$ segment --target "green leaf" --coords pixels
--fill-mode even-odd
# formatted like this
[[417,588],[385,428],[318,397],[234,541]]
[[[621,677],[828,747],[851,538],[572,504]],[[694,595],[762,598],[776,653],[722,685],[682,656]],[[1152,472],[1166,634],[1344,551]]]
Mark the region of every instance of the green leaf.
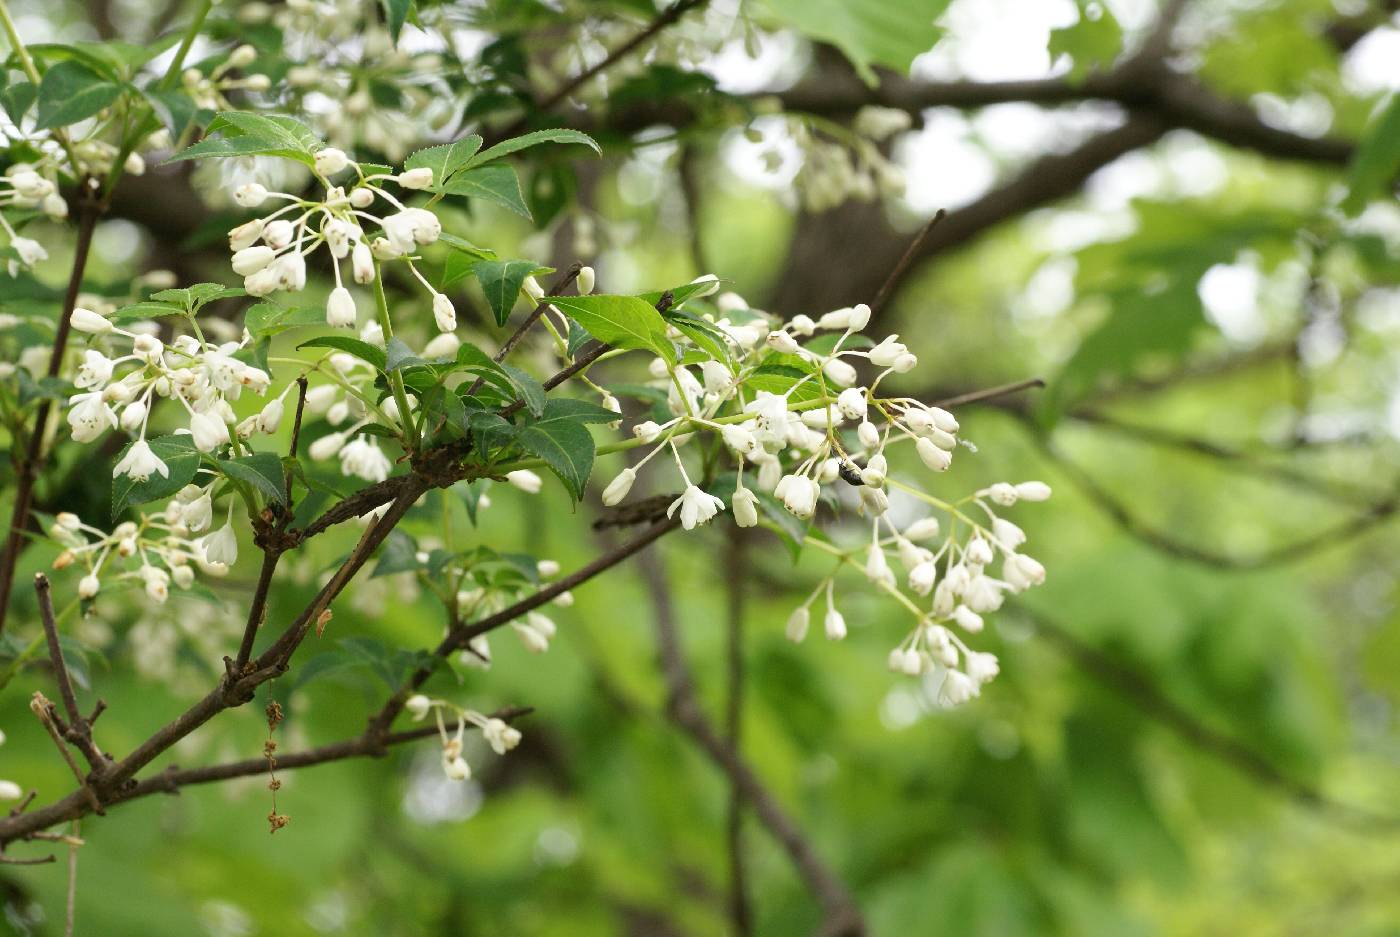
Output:
[[1068,57],[1072,64],[1068,77],[1072,83],[1079,83],[1092,72],[1110,65],[1123,49],[1123,36],[1121,27],[1114,15],[1101,0],[1077,0],[1078,20],[1072,25],[1051,30],[1047,48],[1053,64],[1063,56]]
[[668,312],[663,316],[669,324],[684,334],[716,361],[727,363],[730,359],[726,337],[716,326],[689,313]]
[[425,360],[417,356],[408,345],[395,336],[386,343],[385,361],[382,370],[389,372],[412,366],[427,364]]
[[778,394],[789,394],[790,403],[801,403],[821,397],[821,385],[816,379],[802,381],[808,377],[808,372],[784,364],[764,364],[754,370],[745,381],[745,385],[756,391],[760,390]]
[[403,27],[415,5],[414,0],[381,0],[392,40],[397,44]]
[[544,406],[541,419],[545,421],[556,419],[567,419],[582,423],[611,423],[620,419],[621,415],[606,408],[588,401],[570,398],[550,398]]
[[545,405],[545,392],[540,382],[523,370],[507,365],[500,365],[509,376],[514,387],[524,402],[527,410],[534,416],[539,417],[544,411]]
[[780,18],[812,38],[829,42],[842,50],[865,81],[873,87],[878,82],[872,66],[885,66],[907,75],[914,58],[932,49],[944,31],[935,24],[948,5],[950,0],[766,0],[767,6]]
[[519,179],[514,167],[506,164],[471,169],[458,173],[443,186],[442,191],[446,194],[458,195],[490,201],[526,218],[532,218],[524,198]]
[[369,363],[381,372],[385,370],[387,360],[385,351],[358,339],[339,335],[330,335],[317,337],[297,345],[298,350],[316,347],[324,347],[344,351]]
[[38,91],[38,106],[36,126],[39,130],[72,124],[92,116],[115,101],[122,92],[122,86],[105,77],[77,59],[54,64],[43,76]]
[[0,94],[0,104],[13,123],[18,124],[34,103],[36,98],[38,89],[34,84],[27,82],[20,82],[4,89]]
[[582,144],[589,147],[597,154],[601,155],[600,147],[589,135],[576,130],[561,128],[536,131],[503,141],[474,156],[467,164],[467,168],[478,167],[510,154],[544,143]]
[[[126,475],[113,478],[111,494],[112,502],[112,517],[114,521],[130,506],[170,497],[192,481],[199,465],[201,456],[190,435],[171,435],[148,440],[151,450],[166,463],[168,476],[154,474],[142,483]],[[124,458],[135,442],[124,447],[118,457],[117,462]]]
[[433,170],[433,183],[431,190],[436,191],[451,177],[457,172],[467,166],[472,157],[478,152],[483,142],[480,135],[471,134],[457,141],[416,151],[407,158],[404,164],[404,169],[413,169],[426,167]]
[[472,272],[477,278],[498,325],[505,325],[519,295],[524,279],[542,269],[531,260],[508,260],[504,261],[482,260],[473,265]]
[[314,167],[314,153],[324,145],[316,135],[297,120],[285,115],[267,115],[244,112],[220,112],[207,128],[208,137],[171,158],[167,162],[213,157],[266,155],[296,160],[310,167]]
[[572,419],[558,419],[532,424],[521,429],[515,438],[520,446],[543,459],[560,479],[575,500],[580,500],[593,465],[595,446],[592,436],[584,426]]
[[1343,210],[1352,215],[1359,213],[1372,198],[1391,189],[1400,173],[1400,93],[1392,95],[1388,104],[1367,129],[1357,149],[1349,170],[1349,191],[1342,204]]
[[188,313],[184,307],[172,304],[149,301],[142,301],[122,307],[107,318],[114,324],[121,324],[138,321],[169,316],[187,317]]
[[386,575],[417,570],[422,567],[417,558],[418,547],[412,537],[401,531],[396,530],[391,532],[379,553],[379,559],[370,577],[375,578]]
[[617,348],[649,350],[658,355],[673,365],[677,362],[675,351],[667,335],[666,322],[654,306],[635,296],[592,294],[587,296],[551,297],[545,300],[576,321],[597,339]]
[[219,467],[228,477],[250,483],[270,501],[285,502],[285,475],[281,460],[275,453],[256,453],[251,455],[231,460],[218,460]]
[[325,311],[318,307],[287,307],[273,302],[263,302],[249,308],[245,314],[245,327],[254,338],[274,336],[294,328],[325,325]]

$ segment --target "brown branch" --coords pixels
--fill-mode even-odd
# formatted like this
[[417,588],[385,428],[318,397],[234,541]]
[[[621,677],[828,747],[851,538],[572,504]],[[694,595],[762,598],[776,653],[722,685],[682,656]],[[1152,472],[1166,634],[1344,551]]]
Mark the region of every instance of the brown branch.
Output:
[[41,622],[44,630],[52,668],[68,720],[67,730],[62,734],[77,746],[95,772],[99,772],[107,766],[108,760],[93,742],[90,730],[90,722],[84,718],[78,706],[71,680],[71,676],[65,661],[59,639],[52,601],[50,583],[44,574],[40,573],[35,575],[34,584]]
[[1368,508],[1348,519],[1301,539],[1247,555],[1231,555],[1190,544],[1164,532],[1137,517],[1124,502],[1112,494],[1080,465],[1054,446],[1044,434],[1032,428],[1031,434],[1041,449],[1092,503],[1109,516],[1122,531],[1158,551],[1182,560],[1226,571],[1252,571],[1288,564],[1333,546],[1345,545],[1354,537],[1390,519],[1400,508],[1400,491],[1371,503]]
[[[383,757],[386,748],[437,735],[438,729],[434,725],[374,736],[367,732],[352,738],[291,754],[278,754],[277,770],[287,770],[318,765],[352,758]],[[264,756],[197,768],[182,769],[174,765],[139,782],[117,797],[112,803],[122,803],[157,793],[177,794],[180,788],[263,774],[268,768]],[[512,722],[534,711],[529,707],[512,707],[493,712],[490,717]]]
[[879,314],[894,289],[903,278],[910,264],[936,225],[946,217],[947,213],[944,209],[938,209],[920,230],[889,274],[870,304],[871,313]]
[[[25,531],[28,526],[34,485],[45,460],[43,448],[46,435],[45,428],[53,409],[51,399],[45,398],[39,404],[23,460],[17,468],[16,492],[6,544],[0,559],[0,634],[4,630],[18,556],[23,548]],[[71,315],[76,304],[101,208],[88,194],[81,197],[74,258],[47,370],[47,377],[56,377],[60,371],[71,327]]]
[[1218,760],[1256,782],[1280,790],[1287,796],[1311,808],[1319,809],[1345,822],[1366,830],[1400,828],[1400,816],[1377,813],[1366,808],[1329,799],[1316,788],[1285,773],[1266,757],[1244,742],[1206,725],[1170,697],[1144,672],[1087,643],[1044,615],[1021,608],[1039,633],[1081,669],[1198,750]]
[[653,553],[640,556],[638,563],[652,603],[662,669],[668,690],[667,715],[697,743],[745,797],[760,822],[781,845],[821,907],[825,919],[821,933],[833,937],[863,937],[866,926],[846,886],[824,862],[803,833],[754,772],[750,765],[725,742],[701,710],[689,668],[680,644],[674,609],[664,570]]
[[[672,5],[653,19],[645,28],[611,51],[602,60],[565,82],[536,106],[541,111],[550,111],[594,77],[605,71],[630,54],[642,44],[674,23],[687,12],[704,4],[708,0],[677,0]],[[517,125],[516,132],[523,127]]]
[[[747,539],[742,528],[732,524],[728,529],[728,541],[723,553],[722,567],[727,597],[725,743],[737,754],[742,753],[742,727],[745,698],[743,641],[745,610],[745,584],[747,576]],[[732,782],[727,810],[726,843],[729,859],[729,909],[734,937],[749,937],[753,932],[753,917],[749,892],[743,838],[744,794],[738,784]]]

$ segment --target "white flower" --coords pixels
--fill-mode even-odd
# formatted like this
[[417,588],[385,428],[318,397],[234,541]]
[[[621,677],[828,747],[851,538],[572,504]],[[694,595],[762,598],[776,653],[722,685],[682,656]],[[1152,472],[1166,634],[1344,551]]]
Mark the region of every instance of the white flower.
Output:
[[372,282],[374,278],[374,260],[373,253],[368,245],[361,241],[356,243],[351,252],[352,276],[356,283],[365,284]]
[[471,775],[470,767],[466,761],[459,755],[449,758],[444,755],[443,764],[445,775],[449,780],[462,781],[469,779]]
[[104,384],[111,378],[113,371],[113,361],[96,349],[87,349],[84,353],[83,363],[79,367],[74,383],[78,388],[87,388],[98,387]]
[[992,524],[992,534],[998,544],[1004,548],[1013,549],[1025,543],[1027,538],[1023,530],[1015,524],[1002,518],[995,518]]
[[878,367],[887,368],[892,366],[900,356],[907,354],[907,347],[897,341],[897,335],[891,335],[869,350],[870,361]]
[[903,531],[903,536],[907,539],[913,541],[925,541],[937,537],[941,529],[939,520],[935,517],[926,517],[914,522]]
[[965,605],[959,605],[954,611],[952,616],[954,621],[962,628],[970,633],[978,633],[983,629],[984,625],[982,617]]
[[9,780],[0,780],[0,800],[17,800],[24,796],[24,790],[16,783]]
[[415,721],[420,721],[426,717],[432,706],[432,701],[426,696],[422,694],[414,694],[407,699],[405,703],[405,708],[410,714]]
[[93,441],[108,429],[116,427],[118,421],[115,411],[105,402],[103,392],[94,391],[89,393],[75,395],[69,398],[71,408],[67,416],[74,441],[82,443]]
[[25,266],[32,266],[40,261],[47,259],[48,255],[44,247],[39,242],[26,237],[16,236],[11,239],[11,245],[20,256],[21,263]]
[[333,147],[326,147],[315,153],[313,158],[315,170],[320,176],[330,176],[339,173],[349,165],[349,160],[344,151]]
[[397,181],[401,187],[413,190],[424,190],[433,184],[433,171],[431,167],[418,167],[398,174]]
[[454,358],[462,343],[454,334],[447,332],[436,335],[423,347],[423,356],[428,359]]
[[212,452],[222,445],[229,443],[230,439],[227,425],[218,416],[207,413],[196,413],[191,416],[190,425],[191,435],[197,448],[202,452]]
[[820,487],[816,481],[806,476],[789,475],[780,480],[774,494],[782,500],[786,508],[797,517],[804,518],[812,517],[820,494]]
[[204,492],[197,498],[184,505],[181,511],[181,520],[190,531],[197,532],[204,530],[212,520],[213,507],[211,497],[208,492]]
[[105,317],[91,310],[76,306],[70,316],[70,326],[79,331],[91,334],[102,334],[113,330],[113,324]]
[[865,485],[875,488],[883,487],[888,473],[888,461],[882,454],[877,454],[870,457],[865,468],[861,470],[861,478]]
[[380,482],[387,478],[392,468],[390,461],[375,442],[361,435],[341,448],[339,452],[342,474],[357,477],[369,482]]
[[1011,554],[1006,557],[1003,566],[1004,576],[1014,592],[1020,592],[1032,586],[1039,585],[1045,581],[1046,573],[1044,566],[1037,560],[1024,554]]
[[842,391],[837,397],[837,407],[847,419],[855,420],[857,419],[864,420],[868,410],[868,403],[863,389],[853,387]]
[[529,470],[518,470],[507,473],[506,479],[510,484],[523,491],[530,494],[538,493],[542,488],[543,481],[539,475]]
[[969,541],[966,548],[966,560],[970,563],[985,565],[991,563],[994,558],[994,554],[991,546],[988,541],[980,536],[976,536]]
[[692,484],[668,507],[667,516],[671,518],[679,507],[682,526],[686,531],[706,523],[724,508],[724,502],[720,499]]
[[645,443],[649,443],[654,441],[661,435],[661,427],[653,421],[648,420],[633,426],[632,431],[633,435]]
[[827,638],[831,640],[842,640],[847,634],[847,629],[844,617],[833,605],[829,605],[824,620],[824,629]]
[[855,368],[847,362],[833,356],[824,363],[822,369],[827,378],[839,386],[848,387],[856,382],[858,375]]
[[277,432],[284,411],[283,398],[277,397],[269,401],[258,414],[256,419],[258,431],[269,434]]
[[232,566],[237,558],[237,539],[230,521],[218,530],[206,536],[202,542],[206,560],[210,563],[222,564],[226,566]]
[[521,739],[521,733],[499,718],[489,718],[482,728],[483,737],[498,755],[503,755],[518,745]]
[[232,255],[231,264],[233,271],[241,276],[247,277],[267,267],[275,258],[274,250],[270,247],[265,245],[254,245],[242,249]]
[[334,288],[329,295],[326,308],[326,323],[333,327],[353,327],[356,321],[357,313],[354,300],[348,289],[342,286]]
[[165,463],[156,455],[145,439],[139,439],[129,447],[126,455],[113,467],[113,478],[127,475],[137,482],[145,482],[153,472],[168,478],[169,470]]
[[577,279],[577,287],[579,295],[586,295],[592,293],[594,289],[596,280],[596,276],[594,268],[590,266],[582,266]]
[[996,581],[986,576],[980,575],[971,579],[964,593],[964,600],[966,604],[972,611],[980,613],[987,613],[995,611],[1000,608],[1003,602],[1001,587]]
[[334,432],[319,438],[310,444],[308,451],[311,458],[315,460],[323,460],[335,456],[345,444],[346,434],[339,432]]
[[453,332],[456,327],[456,314],[454,306],[449,297],[441,293],[434,293],[432,299],[432,309],[438,329],[442,332]]
[[803,641],[807,633],[810,622],[810,613],[807,606],[801,606],[793,610],[787,621],[785,630],[786,638],[794,643],[799,643]]
[[796,341],[788,332],[780,330],[770,331],[765,341],[769,347],[780,353],[787,354],[795,354],[799,351],[800,347]]
[[869,551],[865,568],[867,579],[871,582],[877,584],[883,583],[889,586],[893,586],[895,582],[894,576],[889,566],[883,549],[878,545],[872,545]]
[[875,425],[868,421],[864,421],[859,424],[857,431],[858,437],[862,445],[869,449],[872,449],[878,446],[880,441],[880,434]]
[[1047,500],[1051,495],[1051,489],[1049,485],[1040,481],[1028,481],[1017,484],[1015,488],[1019,498],[1031,502],[1039,502]]
[[603,492],[602,499],[604,506],[614,506],[622,501],[630,491],[636,477],[636,471],[629,467],[622,470],[608,485]]
[[100,581],[95,574],[88,574],[79,581],[78,588],[78,594],[81,599],[89,599],[95,596],[100,590]]
[[255,219],[236,227],[228,232],[229,250],[235,253],[254,244],[262,235],[264,228],[264,223],[262,219]]
[[909,589],[919,595],[924,597],[932,591],[936,578],[936,566],[933,562],[929,561],[918,564],[910,570],[908,578]]
[[956,670],[948,670],[938,692],[938,698],[940,703],[945,706],[956,706],[966,702],[978,694],[978,684],[965,674]]
[[999,665],[998,660],[994,654],[982,652],[971,652],[966,655],[965,666],[968,677],[978,684],[985,684],[997,676],[999,672]]
[[748,454],[756,448],[757,442],[753,434],[741,426],[729,424],[724,426],[721,432],[724,443],[733,450],[741,454]]
[[732,508],[736,524],[740,527],[748,528],[758,525],[757,497],[752,491],[740,485],[736,489],[731,500]]
[[255,208],[262,204],[268,196],[268,190],[261,184],[254,182],[249,182],[238,187],[233,193],[233,199],[239,206],[247,208]]
[[280,250],[291,244],[295,236],[296,230],[290,221],[283,219],[278,219],[269,223],[263,228],[261,236],[263,241],[274,250]]
[[952,458],[950,452],[937,446],[929,439],[921,436],[916,443],[916,451],[923,463],[930,469],[937,472],[946,471],[951,464]]

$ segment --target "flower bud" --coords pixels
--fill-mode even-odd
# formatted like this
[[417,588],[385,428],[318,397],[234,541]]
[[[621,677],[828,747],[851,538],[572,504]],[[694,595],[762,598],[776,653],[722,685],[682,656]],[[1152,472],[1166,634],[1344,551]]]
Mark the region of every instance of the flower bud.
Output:
[[268,190],[262,184],[251,182],[239,186],[233,193],[233,200],[242,207],[249,208],[255,208],[261,205],[269,195]]
[[785,632],[787,639],[795,643],[799,643],[805,639],[810,623],[810,613],[807,606],[800,606],[793,611],[787,620]]
[[920,437],[917,441],[916,450],[920,458],[929,469],[938,472],[946,471],[951,464],[952,458],[951,453],[937,446],[929,439]]
[[780,353],[789,354],[795,354],[799,349],[799,345],[791,335],[785,331],[771,331],[768,335],[766,341],[769,346]]
[[334,147],[327,147],[318,151],[314,156],[315,171],[322,176],[332,176],[342,171],[349,165],[349,160],[344,151]]
[[454,305],[446,295],[441,293],[433,293],[432,308],[436,324],[441,332],[453,332],[456,327],[456,315]]
[[431,708],[432,702],[428,697],[422,694],[414,694],[407,699],[405,703],[405,709],[415,721],[421,721],[427,715]]
[[89,599],[95,596],[99,592],[100,586],[100,581],[95,574],[89,574],[81,579],[78,585],[78,594],[81,599]]
[[434,180],[433,171],[430,167],[418,167],[401,173],[396,179],[401,187],[413,190],[420,190],[425,189],[432,185]]
[[351,294],[344,286],[333,288],[328,299],[326,309],[326,321],[328,325],[335,327],[353,327],[355,323],[357,314],[355,303]]
[[255,245],[238,250],[232,257],[231,265],[235,273],[247,277],[267,267],[274,260],[276,255],[271,247],[264,245]]
[[844,617],[834,606],[829,606],[824,619],[824,629],[827,638],[831,640],[840,640],[846,637],[847,629]]
[[538,493],[542,488],[543,482],[539,475],[529,470],[516,470],[506,474],[506,479],[510,484],[527,493],[532,494]]
[[626,498],[635,480],[636,474],[634,469],[629,467],[622,470],[609,484],[603,492],[602,501],[605,506],[614,506]]
[[880,441],[880,434],[877,428],[873,424],[868,421],[864,421],[859,424],[857,432],[860,441],[866,448],[874,448],[878,446]]
[[580,295],[592,294],[595,286],[596,276],[594,268],[590,266],[582,266],[577,279],[577,290]]
[[1051,497],[1051,489],[1049,485],[1040,481],[1028,481],[1017,484],[1015,488],[1018,497],[1029,502],[1043,502]]
[[88,309],[76,306],[70,316],[70,326],[79,331],[91,334],[103,334],[109,332],[113,329],[113,324],[105,317]]

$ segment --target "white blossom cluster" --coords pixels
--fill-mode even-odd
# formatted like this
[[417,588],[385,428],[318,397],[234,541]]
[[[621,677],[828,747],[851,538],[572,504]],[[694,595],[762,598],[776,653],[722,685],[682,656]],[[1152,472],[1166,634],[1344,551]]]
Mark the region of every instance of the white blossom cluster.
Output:
[[48,257],[47,251],[39,241],[19,234],[4,214],[8,209],[39,211],[53,220],[62,220],[68,213],[67,203],[58,191],[56,169],[48,160],[37,164],[19,163],[11,165],[0,178],[0,226],[15,254],[6,261],[9,275],[15,276],[21,268],[29,268]]
[[[400,172],[367,172],[338,148],[326,147],[316,152],[314,172],[326,189],[323,199],[312,201],[287,192],[270,191],[260,182],[244,182],[233,191],[233,201],[245,208],[259,208],[271,201],[285,204],[228,232],[232,269],[244,279],[244,287],[251,296],[263,297],[280,290],[301,291],[307,283],[307,257],[324,243],[331,257],[335,284],[326,306],[327,325],[353,328],[357,319],[356,304],[342,277],[341,263],[348,260],[352,281],[365,285],[377,279],[377,261],[403,260],[430,296],[434,319],[440,331],[449,332],[457,327],[453,302],[429,283],[413,262],[420,247],[435,242],[443,231],[437,216],[427,209],[407,206],[381,184],[391,181],[404,190],[421,190],[433,184],[433,169],[421,167]],[[343,186],[329,181],[347,170],[353,170],[355,178]],[[380,203],[393,210],[379,216],[368,211]],[[377,235],[365,232],[366,223],[379,230]]]
[[[714,322],[731,344],[731,361],[703,360],[694,371],[656,357],[650,367],[657,386],[666,388],[670,420],[647,420],[631,426],[636,444],[651,450],[607,484],[602,499],[609,507],[624,501],[642,469],[660,454],[669,453],[685,490],[668,508],[687,531],[705,523],[727,508],[724,500],[696,485],[680,450],[700,432],[718,437],[738,468],[729,507],[741,528],[759,524],[762,493],[799,519],[812,519],[825,499],[839,512],[841,492],[857,491],[856,509],[870,521],[871,539],[864,570],[872,583],[900,599],[918,620],[915,628],[891,655],[891,665],[901,673],[934,675],[947,704],[963,703],[997,672],[995,657],[970,651],[949,626],[974,634],[982,629],[982,615],[1000,608],[1005,592],[1019,592],[1044,580],[1044,566],[1018,550],[1027,539],[1019,527],[997,516],[991,507],[1048,499],[1051,490],[1041,482],[1000,483],[953,504],[893,477],[887,452],[893,445],[910,444],[924,467],[935,474],[948,470],[959,443],[960,424],[951,412],[904,397],[883,397],[877,392],[887,376],[914,371],[919,360],[894,334],[877,343],[856,340],[871,318],[866,305],[832,311],[816,319],[800,314],[772,329],[767,319],[748,313],[741,298],[726,294],[716,304],[729,315]],[[919,544],[939,536],[939,522],[929,518],[901,531],[889,519],[889,489],[897,489],[949,513],[953,530],[936,551]],[[810,606],[824,590],[827,599],[826,634],[835,640],[846,636],[846,622],[834,603],[834,580],[829,576],[792,616],[788,634],[796,641],[806,635]],[[774,354],[806,371],[781,392],[758,387],[770,373]],[[892,551],[905,569],[911,598],[900,591],[886,556]],[[813,537],[808,542],[849,562],[849,554]],[[874,372],[863,384],[857,364]],[[1001,578],[988,572],[1000,556]],[[961,542],[954,535],[959,524],[969,533]],[[835,341],[814,341],[820,333],[835,334]]]
[[246,439],[257,433],[275,433],[281,419],[290,384],[253,416],[238,422],[231,405],[246,389],[262,396],[272,383],[268,373],[235,357],[248,341],[246,334],[241,341],[214,344],[192,335],[177,336],[168,346],[153,334],[120,328],[104,315],[78,306],[69,318],[73,329],[114,342],[130,342],[125,354],[110,356],[97,348],[85,349],[73,383],[81,392],[70,397],[67,418],[75,442],[92,442],[110,429],[119,427],[137,439],[113,468],[114,477],[125,475],[142,482],[155,473],[168,478],[168,468],[146,440],[149,417],[158,397],[180,402],[188,416],[187,432],[200,452],[212,453],[232,444],[231,426],[239,439]]
[[182,74],[181,79],[183,88],[197,107],[213,111],[229,110],[233,107],[226,94],[233,91],[266,92],[271,88],[271,80],[267,75],[253,74],[242,76],[229,75],[230,71],[246,68],[257,60],[257,51],[250,45],[244,44],[233,49],[224,61],[216,65],[207,73],[197,68],[188,68]]
[[[462,781],[471,778],[470,766],[463,756],[463,736],[468,722],[480,729],[484,738],[496,754],[503,755],[517,746],[521,740],[521,733],[503,720],[485,715],[474,710],[462,708],[442,699],[433,699],[421,694],[416,694],[406,699],[405,708],[415,721],[423,721],[430,712],[435,716],[442,745],[442,764],[445,775],[451,780]],[[448,733],[447,719],[455,719],[455,731]]]
[[237,557],[237,541],[230,510],[222,526],[207,533],[215,517],[211,485],[203,487],[192,484],[181,490],[160,513],[142,513],[137,521],[122,522],[108,532],[88,524],[70,512],[60,512],[48,529],[49,535],[64,548],[52,564],[55,570],[77,565],[85,571],[76,588],[80,599],[94,599],[105,581],[134,581],[140,585],[149,599],[163,605],[170,596],[170,585],[186,590],[194,584],[196,568],[211,576],[224,576]]
[[[474,621],[490,615],[514,604],[536,589],[534,585],[526,580],[481,578],[470,582],[464,581],[455,593],[454,599],[457,618],[462,621]],[[526,650],[537,655],[546,652],[557,633],[557,627],[553,619],[539,611],[533,610],[510,623],[511,629]],[[483,634],[473,638],[466,649],[459,654],[458,662],[464,666],[479,669],[489,669],[493,661],[488,637]],[[560,566],[556,560],[544,559],[537,563],[537,575],[543,580],[559,575]],[[552,599],[552,604],[560,608],[571,608],[575,600],[571,592],[566,591]],[[532,487],[527,479],[521,478],[515,485],[527,491],[538,491],[538,486]],[[490,503],[483,494],[478,501],[478,512]],[[465,571],[469,577],[472,571],[469,566]]]

